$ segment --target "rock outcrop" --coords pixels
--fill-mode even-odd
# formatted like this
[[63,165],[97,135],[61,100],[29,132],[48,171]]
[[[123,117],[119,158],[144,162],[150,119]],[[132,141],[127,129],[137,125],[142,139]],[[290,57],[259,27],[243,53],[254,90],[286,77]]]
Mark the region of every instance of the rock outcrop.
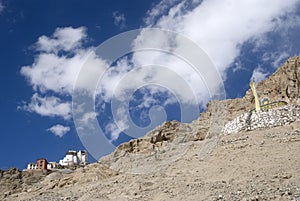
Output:
[[0,192],[2,192],[2,194],[3,198],[4,198],[12,194],[21,192],[25,190],[30,186],[42,180],[47,174],[47,172],[43,171],[21,171],[16,168],[11,168],[10,170],[4,171],[0,170]]
[[[273,101],[282,100],[287,102],[291,104],[300,104],[300,57],[298,56],[289,59],[273,74],[268,78],[258,83],[257,88],[262,99],[265,96],[269,97]],[[246,99],[253,101],[252,91],[248,90],[245,97]]]
[[[289,59],[273,74],[266,79],[258,83],[256,87],[259,95],[260,99],[267,98],[272,102],[279,101],[284,101],[290,104],[300,105],[300,55]],[[224,128],[225,124],[231,121],[232,125],[233,124],[240,120],[245,122],[249,116],[249,112],[254,108],[254,97],[250,88],[243,98],[231,99],[224,100],[212,102],[207,106],[207,111],[202,114],[198,120],[200,123],[204,122],[208,125],[211,125],[207,122],[214,122],[215,120],[211,118],[212,110],[222,110],[221,115],[218,115],[219,119],[219,123],[223,123],[222,128]],[[256,127],[260,127],[256,121],[257,119],[254,114],[251,121],[256,122],[250,130]],[[290,116],[291,120],[289,123],[291,123],[296,120]],[[207,132],[209,128],[206,128],[203,132]],[[239,130],[243,128],[237,128],[236,131],[241,131]],[[267,113],[261,113],[259,116]],[[239,127],[245,127],[244,124]],[[234,119],[239,116],[241,118]],[[211,108],[211,103],[214,103]],[[220,118],[224,119],[221,122]]]
[[[94,182],[112,177],[117,175],[118,173],[100,164],[95,163],[82,167],[78,168],[73,171],[47,171],[37,170],[21,171],[16,168],[12,168],[6,171],[0,170],[0,200],[7,199],[18,200],[18,197],[22,197],[25,195],[29,195],[37,197],[45,192],[53,190],[58,190],[66,187],[70,187],[75,185],[84,185],[88,183]],[[58,199],[51,199],[54,200],[60,200]]]

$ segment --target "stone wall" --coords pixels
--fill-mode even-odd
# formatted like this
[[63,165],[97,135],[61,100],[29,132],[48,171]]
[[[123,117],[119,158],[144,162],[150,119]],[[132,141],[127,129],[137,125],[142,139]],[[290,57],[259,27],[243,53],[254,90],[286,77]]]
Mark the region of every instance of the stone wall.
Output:
[[224,134],[228,134],[235,133],[242,131],[247,131],[254,130],[260,128],[269,128],[274,127],[291,124],[292,123],[296,121],[300,121],[300,106],[298,105],[288,105],[278,108],[270,109],[269,111],[263,112],[251,112],[245,113],[241,115],[229,122],[225,125],[222,131]]

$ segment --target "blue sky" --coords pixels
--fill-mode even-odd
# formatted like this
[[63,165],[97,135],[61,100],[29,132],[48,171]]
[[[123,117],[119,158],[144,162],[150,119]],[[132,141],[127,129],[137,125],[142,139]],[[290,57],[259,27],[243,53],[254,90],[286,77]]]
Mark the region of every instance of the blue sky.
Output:
[[[300,30],[300,6],[297,0],[282,1],[236,0],[228,0],[220,2],[216,0],[201,0],[180,1],[160,0],[152,1],[144,0],[90,1],[68,0],[63,1],[13,0],[1,0],[0,12],[1,92],[1,134],[0,149],[3,154],[0,160],[0,169],[6,169],[13,166],[23,169],[28,162],[34,162],[37,158],[44,157],[51,161],[59,161],[68,149],[88,149],[78,136],[72,115],[72,91],[79,71],[85,60],[101,43],[121,33],[135,29],[151,27],[174,31],[190,39],[205,51],[222,78],[228,98],[242,97],[248,88],[249,79],[254,76],[259,81],[274,72],[287,58],[299,54],[300,40],[298,34]],[[116,109],[117,117],[113,116],[112,97],[119,101],[123,100],[122,94],[114,94],[117,85],[126,74],[132,73],[133,78],[130,83],[126,83],[124,90],[135,89],[128,107],[130,117],[137,126],[147,126],[152,123],[149,114],[153,106],[160,106],[157,111],[164,109],[165,113],[152,113],[158,117],[152,127],[164,120],[180,119],[182,113],[180,106],[181,101],[189,105],[196,105],[202,111],[210,97],[202,82],[193,77],[193,73],[178,59],[169,59],[166,54],[149,53],[133,53],[115,61],[114,67],[107,71],[97,88],[96,111],[95,115],[108,141],[115,145],[132,138],[123,130],[130,129],[122,109]],[[178,74],[195,92],[196,99],[194,103],[188,95],[182,92],[182,97],[174,95],[165,88],[154,85],[143,87],[138,85],[137,77],[149,79],[156,76],[165,77],[171,83],[177,83],[169,75],[169,71],[132,71],[138,67],[152,63],[164,65]],[[159,35],[141,36],[141,43],[168,45]],[[88,122],[94,114],[88,113],[81,122]],[[117,44],[110,49],[118,49]],[[208,84],[215,81],[207,79]],[[95,62],[101,62],[95,58]],[[144,132],[137,135],[142,136]],[[101,153],[101,142],[99,148]]]

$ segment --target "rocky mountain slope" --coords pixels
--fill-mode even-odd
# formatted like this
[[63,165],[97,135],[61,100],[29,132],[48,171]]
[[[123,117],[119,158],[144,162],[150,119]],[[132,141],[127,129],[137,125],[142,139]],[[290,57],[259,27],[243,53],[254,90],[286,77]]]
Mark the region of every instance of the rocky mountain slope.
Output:
[[[112,154],[102,158],[98,162],[76,170],[68,175],[56,172],[46,175],[40,175],[39,179],[31,182],[17,170],[10,170],[11,172],[0,172],[0,199],[7,200],[135,200],[289,200],[300,200],[300,122],[295,118],[283,126],[263,128],[250,131],[242,131],[228,135],[222,132],[224,125],[254,108],[254,97],[249,89],[243,98],[219,101],[211,101],[207,106],[207,110],[202,113],[198,119],[189,124],[180,123],[176,121],[166,122],[141,138],[132,140],[119,146]],[[295,57],[290,59],[271,76],[257,85],[257,89],[260,97],[268,96],[272,101],[283,100],[297,108],[300,104],[300,57]]]

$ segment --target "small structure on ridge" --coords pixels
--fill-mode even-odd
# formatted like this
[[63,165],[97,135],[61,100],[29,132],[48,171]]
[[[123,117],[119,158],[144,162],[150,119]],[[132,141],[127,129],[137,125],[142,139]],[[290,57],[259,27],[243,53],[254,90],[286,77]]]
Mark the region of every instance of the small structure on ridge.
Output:
[[67,166],[82,165],[86,165],[88,162],[88,156],[87,151],[83,150],[77,151],[79,152],[72,150],[68,150],[70,151],[67,151],[66,155],[63,159],[59,161],[59,164],[62,166]]

